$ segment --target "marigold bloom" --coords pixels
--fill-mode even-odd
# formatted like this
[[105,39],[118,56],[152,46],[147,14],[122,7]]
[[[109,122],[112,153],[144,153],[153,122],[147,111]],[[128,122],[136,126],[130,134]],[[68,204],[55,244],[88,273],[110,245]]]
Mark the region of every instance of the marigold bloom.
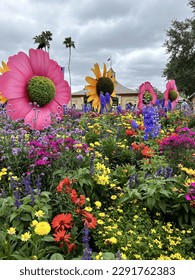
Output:
[[53,229],[54,227],[57,230],[66,230],[64,229],[71,228],[72,226],[72,215],[69,213],[65,213],[67,214],[61,213],[63,214],[59,214],[53,218],[53,219],[51,224]]
[[34,230],[37,235],[41,235],[41,236],[49,234],[51,230],[50,224],[47,222],[43,221],[43,222],[36,223],[38,224],[36,225]]
[[13,56],[9,57],[7,64],[10,70],[10,71],[3,73],[0,77],[0,90],[3,96],[8,99],[6,107],[6,112],[12,120],[24,119],[24,123],[30,125],[31,129],[41,130],[52,123],[52,117],[61,119],[63,115],[63,105],[69,104],[70,96],[70,88],[68,84],[64,79],[63,73],[60,66],[56,62],[49,58],[48,52],[38,49],[29,49],[29,56],[23,52],[20,52]]
[[21,234],[21,239],[23,242],[27,242],[31,237],[31,233],[28,231],[28,232],[23,233],[25,234]]

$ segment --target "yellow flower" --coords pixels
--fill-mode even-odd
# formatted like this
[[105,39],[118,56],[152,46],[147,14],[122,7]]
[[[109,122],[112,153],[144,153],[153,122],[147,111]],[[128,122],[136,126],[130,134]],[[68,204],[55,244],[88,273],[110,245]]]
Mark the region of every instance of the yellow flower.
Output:
[[32,227],[35,227],[38,223],[38,221],[37,220],[33,220],[31,224]]
[[43,217],[45,214],[45,212],[41,210],[39,210],[35,212],[35,216],[38,218]]
[[96,201],[95,204],[98,209],[101,207],[102,203],[100,201]]
[[98,215],[101,217],[105,217],[105,213],[104,212],[100,212]]
[[[103,74],[102,75],[98,64],[97,62],[95,65],[94,63],[94,68],[91,69],[95,75],[95,78],[94,78],[87,76],[85,78],[86,82],[90,85],[85,86],[85,89],[88,90],[87,94],[88,98],[87,100],[88,102],[92,101],[92,107],[99,112],[100,112],[101,106],[100,99],[100,95],[101,93],[105,95],[108,92],[111,96],[112,97],[116,97],[115,90],[116,92],[115,86],[116,88],[115,78],[113,74],[112,76],[112,70],[107,71],[106,64],[104,64]],[[112,98],[110,98],[110,106],[112,106]]]
[[41,235],[41,236],[49,234],[49,233],[51,230],[50,224],[47,222],[43,222],[45,221],[41,222],[40,222],[36,225],[34,230],[37,235]]
[[93,209],[89,206],[85,207],[85,209],[87,212],[91,212],[92,210]]
[[23,233],[25,234],[21,234],[21,239],[23,242],[27,242],[31,237],[31,233],[28,231],[28,232]]
[[112,200],[116,200],[117,198],[117,196],[116,195],[112,195],[111,198]]
[[100,219],[99,220],[98,218],[97,223],[100,225],[104,224],[104,221]]
[[8,230],[7,228],[7,232],[9,235],[13,235],[16,234],[16,228],[12,227],[11,226]]
[[110,238],[105,240],[107,242],[112,244],[116,244],[117,242],[117,238],[113,237]]

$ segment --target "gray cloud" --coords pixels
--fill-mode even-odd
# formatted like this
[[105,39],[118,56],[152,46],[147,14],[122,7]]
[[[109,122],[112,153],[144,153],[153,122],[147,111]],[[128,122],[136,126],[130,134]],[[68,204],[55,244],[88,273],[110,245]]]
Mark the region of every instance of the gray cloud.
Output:
[[[95,62],[99,63],[101,68],[105,62],[109,68],[110,64],[107,59],[112,56],[112,65],[115,71],[119,82],[133,89],[138,88],[141,83],[148,80],[155,86],[162,90],[165,86],[165,82],[161,75],[167,60],[164,49],[162,45],[166,37],[165,31],[171,26],[171,20],[177,19],[181,20],[192,17],[192,11],[187,4],[188,0],[146,0],[142,1],[132,0],[57,0],[32,0],[1,0],[1,6],[0,15],[1,19],[0,46],[0,59],[6,61],[10,55],[12,55],[20,51],[28,52],[28,48],[37,48],[32,38],[36,35],[40,35],[42,31],[50,30],[53,34],[53,40],[51,44],[50,56],[54,59],[61,65],[67,68],[68,60],[68,51],[62,43],[66,37],[71,37],[75,41],[76,49],[72,49],[72,62],[71,66],[72,78],[72,91],[81,90],[85,84],[85,75],[93,75],[90,69]],[[64,76],[68,80],[67,71]]]

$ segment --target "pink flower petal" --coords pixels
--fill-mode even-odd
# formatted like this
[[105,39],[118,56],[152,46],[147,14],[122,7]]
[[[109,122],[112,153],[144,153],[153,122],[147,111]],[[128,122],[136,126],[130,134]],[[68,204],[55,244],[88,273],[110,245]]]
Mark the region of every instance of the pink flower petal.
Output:
[[24,77],[16,72],[9,71],[4,73],[0,77],[0,91],[1,91],[3,96],[9,99],[14,98],[20,98],[26,96],[26,82],[25,77]]
[[12,71],[16,73],[22,77],[27,81],[34,75],[32,69],[29,57],[23,52],[19,52],[18,54],[13,56],[9,57],[8,64],[9,69],[10,67],[10,71]]
[[50,63],[46,73],[47,77],[51,79],[56,86],[63,80],[64,80],[64,75],[62,71],[60,65],[59,67],[58,63],[52,60],[50,60]]
[[24,121],[25,123],[29,125],[31,129],[40,130],[42,130],[50,124],[52,123],[51,117],[50,110],[47,106],[42,107],[44,108],[34,108],[25,116]]
[[26,115],[27,114],[32,110],[32,106],[29,105],[29,103],[25,97],[24,98],[20,98],[8,100],[6,107],[6,111],[8,115],[9,115],[11,119],[16,120],[23,119]]
[[42,50],[36,49],[30,49],[29,51],[29,55],[32,67],[32,68],[34,75],[39,76],[47,76],[46,73],[47,75],[48,68],[51,62],[49,56],[48,52]]
[[50,111],[52,115],[54,118],[58,118],[58,117],[62,118],[64,113],[64,108],[61,106],[53,99],[50,103],[46,105]]
[[59,83],[56,87],[56,96],[55,94],[54,100],[60,104],[61,105],[67,105],[70,99],[71,90],[70,87],[66,81],[61,81],[61,83]]

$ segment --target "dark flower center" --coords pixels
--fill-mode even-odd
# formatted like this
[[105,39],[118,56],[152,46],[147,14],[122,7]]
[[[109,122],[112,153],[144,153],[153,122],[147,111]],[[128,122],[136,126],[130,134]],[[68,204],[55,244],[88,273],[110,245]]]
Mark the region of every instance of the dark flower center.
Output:
[[36,76],[29,80],[27,87],[28,95],[31,102],[35,102],[41,107],[49,103],[54,98],[56,90],[56,88],[54,84],[49,78],[42,76]]
[[169,95],[169,99],[171,102],[176,100],[178,96],[178,95],[177,91],[173,90],[170,90]]
[[102,77],[98,79],[96,86],[96,90],[98,95],[102,94],[101,93],[105,95],[107,93],[112,94],[114,90],[114,84],[112,80],[110,78],[106,77]]

